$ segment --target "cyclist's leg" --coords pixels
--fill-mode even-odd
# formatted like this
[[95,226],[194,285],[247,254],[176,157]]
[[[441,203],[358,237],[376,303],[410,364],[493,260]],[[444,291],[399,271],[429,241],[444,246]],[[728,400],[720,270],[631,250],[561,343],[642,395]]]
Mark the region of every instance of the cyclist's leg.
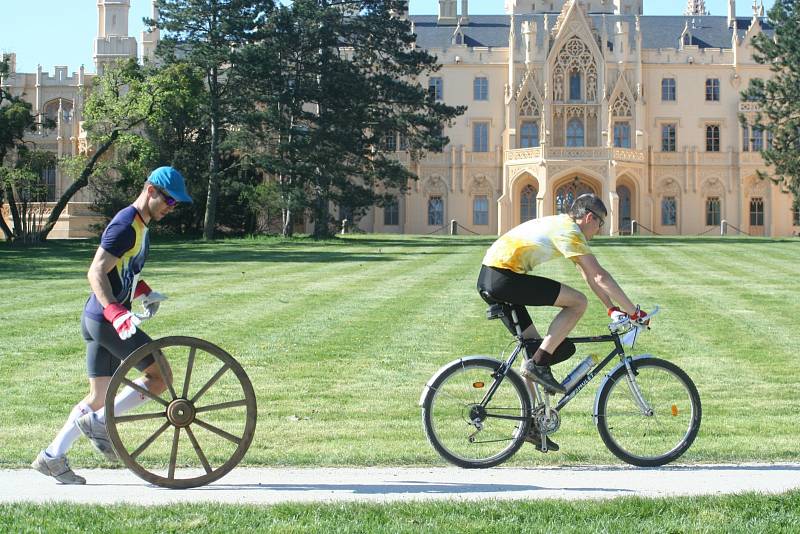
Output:
[[588,300],[584,294],[566,285],[561,284],[561,288],[554,305],[562,308],[550,324],[548,331],[539,349],[552,355],[572,330],[585,311],[588,305]]

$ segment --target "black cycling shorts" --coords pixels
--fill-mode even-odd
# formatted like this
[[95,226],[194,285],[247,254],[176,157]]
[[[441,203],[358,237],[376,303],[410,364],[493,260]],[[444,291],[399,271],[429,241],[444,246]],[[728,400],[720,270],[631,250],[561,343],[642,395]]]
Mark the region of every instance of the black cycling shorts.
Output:
[[[524,306],[553,306],[561,290],[561,283],[557,281],[543,277],[517,273],[510,270],[482,265],[477,282],[477,289],[482,298],[489,304],[504,303],[509,303],[516,312],[520,326],[523,331],[532,324],[532,319]],[[510,317],[503,317],[502,321],[513,335],[517,335]]]
[[[112,376],[122,360],[126,358],[134,351],[143,345],[151,341],[150,337],[141,330],[137,329],[136,333],[126,340],[122,340],[112,325],[107,321],[99,322],[89,317],[84,313],[81,318],[81,324],[82,334],[87,346],[86,355],[88,376],[92,378]],[[153,356],[149,355],[135,366],[141,372],[155,362]]]

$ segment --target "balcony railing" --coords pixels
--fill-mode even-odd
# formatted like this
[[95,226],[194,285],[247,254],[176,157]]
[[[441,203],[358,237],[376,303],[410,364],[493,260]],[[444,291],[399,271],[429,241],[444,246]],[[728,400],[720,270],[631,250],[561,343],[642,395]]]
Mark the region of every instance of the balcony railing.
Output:
[[623,148],[591,147],[546,147],[544,148],[535,148],[513,149],[505,152],[505,161],[509,163],[524,163],[543,159],[548,160],[612,160],[644,163],[646,159],[645,152],[639,150]]

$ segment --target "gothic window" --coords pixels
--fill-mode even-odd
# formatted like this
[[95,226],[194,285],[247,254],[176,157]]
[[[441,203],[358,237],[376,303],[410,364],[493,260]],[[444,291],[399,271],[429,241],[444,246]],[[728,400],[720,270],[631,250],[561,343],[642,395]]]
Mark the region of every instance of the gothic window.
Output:
[[717,125],[706,125],[706,150],[710,152],[720,152],[720,127]]
[[676,80],[673,78],[662,78],[662,101],[676,101]]
[[489,122],[475,122],[473,125],[473,152],[487,152],[489,149]]
[[719,79],[715,78],[707,78],[705,84],[706,91],[705,100],[708,101],[720,101],[720,83]]
[[435,100],[439,101],[443,100],[443,79],[440,77],[434,77],[429,79],[429,96]]
[[485,77],[475,77],[473,84],[473,96],[475,101],[488,101],[488,79]]
[[433,226],[444,226],[444,206],[442,197],[437,195],[429,197],[428,204],[428,225]]
[[388,152],[392,152],[396,151],[397,147],[396,134],[394,133],[390,133],[385,136],[384,141],[384,150]]
[[662,152],[676,152],[676,124],[662,124]]
[[757,152],[763,150],[763,130],[759,128],[753,128],[752,133],[752,151]]
[[536,218],[536,202],[537,192],[532,185],[527,185],[522,189],[520,200],[520,222],[525,222]]
[[764,202],[763,198],[759,197],[754,197],[750,199],[750,226],[764,226]]
[[584,147],[584,128],[582,120],[574,118],[568,122],[567,129],[567,147]]
[[479,195],[474,197],[473,202],[473,225],[488,225],[489,213],[489,206],[488,197],[485,195]]
[[572,101],[578,101],[582,99],[581,82],[581,72],[577,70],[573,70],[570,74],[569,81],[569,99]]
[[800,226],[800,203],[797,203],[793,208],[792,212],[793,216],[793,226]]
[[43,111],[45,119],[52,121],[54,127],[58,119],[59,106],[63,114],[63,122],[71,122],[73,107],[72,101],[64,99],[55,99],[45,104]]
[[675,226],[677,221],[677,201],[675,196],[666,196],[662,198],[661,206],[662,216],[662,226]]
[[[589,48],[583,43],[579,37],[573,36],[558,53],[553,73],[553,98],[557,101],[563,101],[566,97],[570,100],[584,100],[595,102],[597,95],[597,69],[594,58]],[[568,92],[565,96],[565,88]]]
[[520,130],[520,148],[539,147],[539,130],[538,123],[533,121],[523,121]]
[[55,202],[56,198],[55,190],[56,180],[56,170],[55,166],[49,166],[41,170],[40,181],[40,189],[37,193],[38,201],[51,202]]
[[719,197],[714,196],[706,198],[706,226],[717,226],[721,224],[721,203]]
[[614,125],[614,147],[629,148],[631,147],[630,130],[630,122],[616,122]]
[[571,181],[557,189],[555,198],[556,206],[556,213],[567,213],[570,208],[577,197],[583,194],[590,193],[595,193],[595,191],[589,186],[576,177]]
[[632,116],[631,108],[632,109],[630,102],[624,94],[620,94],[617,98],[612,106],[612,115],[616,117],[628,117]]
[[537,117],[539,114],[538,110],[538,106],[530,90],[525,96],[522,101],[520,107],[520,115],[527,117]]
[[395,196],[390,202],[387,202],[383,209],[384,213],[384,225],[389,226],[395,226],[399,224],[399,205],[398,201]]

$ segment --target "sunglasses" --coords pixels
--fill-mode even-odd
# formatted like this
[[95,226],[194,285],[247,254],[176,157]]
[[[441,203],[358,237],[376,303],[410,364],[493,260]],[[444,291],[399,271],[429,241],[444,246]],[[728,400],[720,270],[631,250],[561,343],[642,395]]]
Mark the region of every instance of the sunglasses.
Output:
[[599,223],[599,228],[601,228],[603,227],[605,222],[604,218],[600,217],[597,213],[591,210],[586,210],[589,212],[593,214],[598,221]]
[[163,198],[168,207],[173,207],[177,205],[178,201],[174,198],[169,195],[163,190],[160,188],[154,186],[154,187],[160,194]]

